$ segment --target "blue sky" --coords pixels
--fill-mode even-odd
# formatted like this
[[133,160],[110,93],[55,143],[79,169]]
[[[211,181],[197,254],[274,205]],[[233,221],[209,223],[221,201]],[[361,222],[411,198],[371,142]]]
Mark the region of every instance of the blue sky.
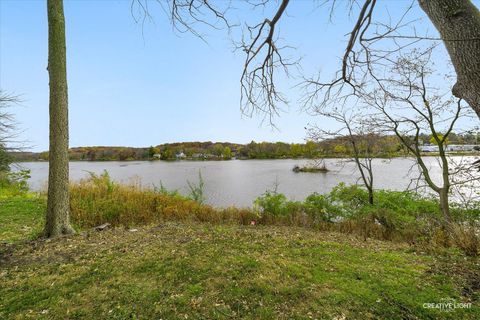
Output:
[[[152,4],[153,22],[148,22],[142,27],[134,22],[130,10],[130,1],[67,1],[65,5],[67,37],[70,125],[70,146],[114,145],[131,146],[146,146],[179,141],[227,141],[245,143],[252,140],[269,141],[303,142],[306,134],[304,127],[316,120],[299,110],[296,90],[290,89],[299,79],[280,79],[279,85],[285,89],[291,105],[275,122],[278,131],[263,123],[261,116],[243,117],[239,108],[239,79],[243,61],[242,52],[233,52],[231,39],[225,31],[207,31],[208,46],[193,35],[174,33],[159,5]],[[22,105],[12,110],[23,131],[21,138],[28,141],[34,151],[48,149],[48,97],[46,0],[0,0],[0,89],[22,95]],[[334,71],[345,46],[346,36],[353,22],[339,10],[333,23],[329,23],[327,10],[323,8],[313,10],[314,2],[297,0],[288,8],[288,16],[280,23],[280,35],[297,48],[291,55],[302,58],[302,70],[312,74],[320,69],[327,74]],[[272,15],[270,10],[248,14],[249,19],[255,21]],[[409,1],[389,1],[392,12],[407,5]],[[244,13],[240,11],[233,14],[243,18]],[[421,14],[417,8],[414,14]]]

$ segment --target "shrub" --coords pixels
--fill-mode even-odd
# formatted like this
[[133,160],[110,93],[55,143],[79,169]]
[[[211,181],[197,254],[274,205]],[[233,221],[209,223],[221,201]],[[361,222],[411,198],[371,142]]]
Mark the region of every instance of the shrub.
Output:
[[0,171],[0,188],[2,191],[2,193],[6,193],[10,195],[22,194],[28,191],[28,182],[27,182],[30,177],[30,170],[21,170],[19,171]]
[[261,214],[265,215],[269,215],[274,217],[278,217],[286,215],[292,213],[287,210],[287,200],[284,194],[268,191],[263,194],[263,195],[259,197],[255,200],[254,205],[260,210]]
[[368,201],[368,192],[357,185],[353,185],[347,186],[343,183],[341,183],[332,189],[328,196],[333,205],[336,206],[343,216],[346,217],[356,214],[362,208],[369,204]]
[[306,212],[311,218],[313,221],[317,222],[321,221],[326,222],[333,222],[338,220],[341,216],[341,210],[337,207],[332,204],[329,195],[322,195],[317,193],[313,193],[306,198],[303,204]]
[[479,230],[473,226],[461,225],[458,224],[453,226],[453,240],[456,246],[462,250],[466,255],[471,256],[477,256],[479,252],[480,244],[480,240],[478,235],[476,234],[475,229]]
[[418,217],[427,215],[430,216],[440,216],[441,212],[440,212],[438,204],[434,199],[423,197],[418,194],[413,192],[403,191],[377,190],[379,191],[375,191],[375,200],[374,207],[387,209],[397,213]]
[[295,225],[306,225],[310,223],[307,216],[304,211],[301,202],[288,201],[285,195],[276,192],[268,191],[254,201],[254,208],[260,218],[260,222],[267,224],[275,224],[275,223]]

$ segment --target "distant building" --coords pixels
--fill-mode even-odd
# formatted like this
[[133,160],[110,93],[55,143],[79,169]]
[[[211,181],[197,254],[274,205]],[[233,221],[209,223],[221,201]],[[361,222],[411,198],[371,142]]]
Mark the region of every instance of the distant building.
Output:
[[[477,151],[479,150],[479,146],[475,145],[455,145],[451,144],[453,145],[447,145],[445,149],[446,152],[468,152]],[[419,146],[420,151],[425,152],[438,152],[439,150],[438,146],[436,145],[422,145],[424,146]]]
[[180,158],[186,158],[186,156],[184,152],[181,152],[176,154],[176,158],[182,159]]
[[439,150],[438,146],[434,145],[421,145],[423,146],[419,146],[420,151],[423,152],[438,152]]
[[446,149],[446,151],[450,152],[467,151],[473,151],[477,150],[474,148],[477,146],[473,145],[448,145]]

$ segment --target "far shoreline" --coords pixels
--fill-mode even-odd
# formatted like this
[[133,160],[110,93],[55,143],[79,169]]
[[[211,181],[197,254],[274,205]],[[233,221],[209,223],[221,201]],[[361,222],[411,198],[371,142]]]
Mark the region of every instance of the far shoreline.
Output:
[[[219,162],[238,161],[261,160],[306,160],[339,159],[352,159],[355,157],[343,155],[339,156],[331,155],[313,158],[243,158],[221,159],[152,159],[148,160],[144,159],[127,159],[123,160],[115,159],[102,159],[88,160],[72,159],[68,162],[143,162],[193,162]],[[414,155],[395,155],[397,156],[385,157],[378,156],[370,157],[373,159],[381,159],[385,160],[400,159],[415,159]],[[469,153],[449,153],[448,156],[453,157],[471,157],[480,156],[480,152],[471,152]],[[20,160],[15,160],[14,163],[48,163],[50,160],[36,159],[24,159]],[[424,157],[438,157],[439,153],[426,153],[421,155]]]

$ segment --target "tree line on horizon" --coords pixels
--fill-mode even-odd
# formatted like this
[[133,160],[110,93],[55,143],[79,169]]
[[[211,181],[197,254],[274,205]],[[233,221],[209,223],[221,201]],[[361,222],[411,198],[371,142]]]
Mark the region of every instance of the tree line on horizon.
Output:
[[[310,140],[305,143],[263,142],[252,141],[247,144],[224,142],[184,142],[168,143],[147,147],[99,146],[69,148],[69,159],[75,161],[115,161],[152,160],[156,159],[165,160],[185,159],[198,160],[229,160],[233,158],[242,159],[276,159],[299,158],[340,157],[351,156],[353,151],[349,141],[341,138],[332,138],[317,142]],[[408,150],[392,135],[371,135],[367,136],[358,136],[357,139],[360,143],[366,139],[373,140],[373,154],[378,157],[391,157],[408,155]],[[16,161],[45,161],[49,159],[48,151],[38,153],[32,152],[14,152],[9,155]],[[458,134],[452,133],[449,139],[449,144],[477,144],[477,137],[474,133]],[[431,144],[432,137],[426,134],[422,134],[421,139],[426,145]]]

